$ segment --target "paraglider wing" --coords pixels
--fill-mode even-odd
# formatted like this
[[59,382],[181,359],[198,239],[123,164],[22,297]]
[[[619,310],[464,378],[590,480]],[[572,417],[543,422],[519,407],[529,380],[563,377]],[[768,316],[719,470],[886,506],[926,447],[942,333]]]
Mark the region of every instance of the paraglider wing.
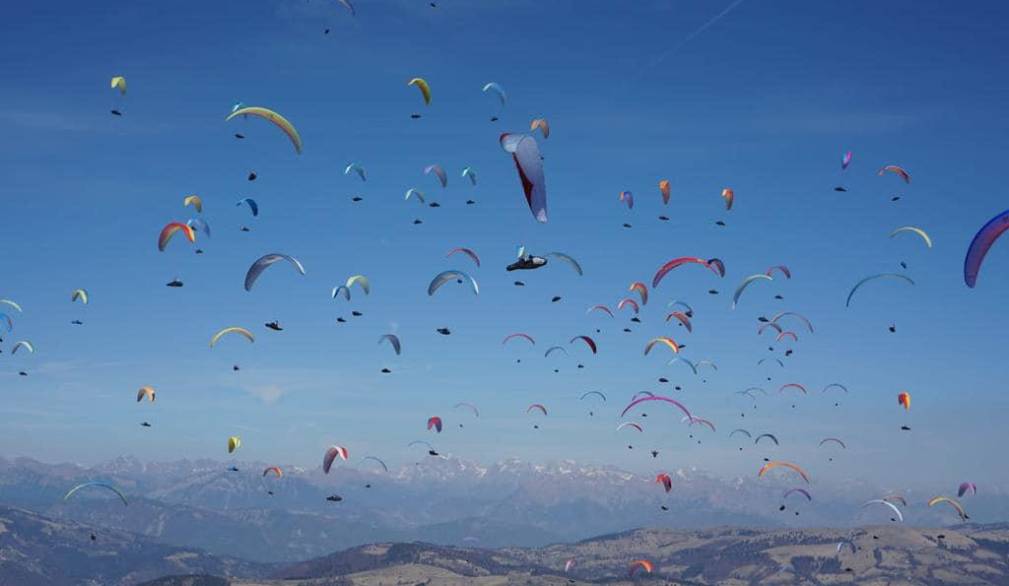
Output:
[[465,407],[469,409],[473,412],[474,416],[479,417],[479,410],[474,404],[466,402],[460,402],[453,407],[456,408]]
[[511,154],[519,175],[525,197],[530,210],[538,222],[547,223],[547,198],[543,160],[536,141],[531,135],[512,134],[506,133],[501,135],[499,141],[503,149]]
[[334,461],[338,457],[344,461],[349,461],[349,453],[347,449],[341,446],[335,446],[335,445],[328,448],[324,454],[323,465],[324,474],[328,474]]
[[385,334],[379,338],[378,342],[380,345],[383,341],[387,341],[393,348],[397,356],[401,354],[401,343],[397,335],[391,334]]
[[787,468],[799,474],[808,484],[810,481],[808,474],[800,467],[792,463],[784,461],[771,461],[763,465],[758,472],[758,477],[762,477],[767,471],[781,467]]
[[619,201],[623,202],[627,205],[628,209],[633,209],[634,205],[634,201],[633,194],[629,191],[621,191],[618,197]]
[[486,93],[490,92],[496,95],[499,101],[501,109],[503,109],[507,101],[507,96],[503,88],[497,83],[492,81],[485,84],[482,89],[482,92]]
[[731,210],[734,202],[734,193],[733,189],[729,188],[724,188],[722,191],[721,196],[725,202],[726,210]]
[[648,355],[652,348],[657,344],[663,344],[675,353],[679,353],[679,346],[671,337],[657,337],[649,340],[645,347],[644,354]]
[[284,117],[278,113],[269,109],[260,107],[244,107],[232,112],[226,119],[227,122],[238,116],[252,116],[261,118],[272,123],[282,130],[291,142],[298,154],[302,153],[302,143],[301,138],[296,128]]
[[361,461],[373,461],[377,463],[382,467],[385,472],[390,472],[388,467],[383,460],[373,456],[365,456]]
[[911,182],[911,178],[908,172],[903,168],[899,166],[895,165],[888,165],[883,167],[879,170],[878,175],[882,176],[888,172],[896,174],[908,184]]
[[544,405],[536,403],[529,406],[526,411],[527,414],[534,410],[541,412],[545,416],[547,416],[547,410]]
[[469,257],[476,265],[479,269],[481,263],[479,258],[476,253],[472,250],[468,248],[458,247],[459,248],[454,248],[449,251],[446,256],[447,258],[451,256],[456,253],[462,253]]
[[671,491],[672,487],[672,481],[670,476],[666,473],[659,473],[656,477],[655,482],[662,485],[664,489],[667,493]]
[[765,273],[768,276],[773,276],[773,271],[777,270],[783,274],[787,279],[791,279],[791,271],[787,266],[783,265],[774,265],[776,266],[769,267]]
[[229,436],[227,443],[227,449],[228,453],[232,453],[238,449],[241,445],[241,441],[240,437],[236,436]]
[[964,278],[966,285],[970,288],[974,288],[984,258],[993,244],[1009,227],[1009,209],[990,219],[975,235],[968,249],[964,263]]
[[110,89],[115,89],[119,90],[120,95],[124,95],[127,91],[127,83],[125,77],[121,76],[115,76],[111,78],[110,85]]
[[737,433],[741,433],[745,435],[747,438],[751,438],[752,434],[746,430],[741,428],[734,430],[730,432],[729,437],[731,437]]
[[182,231],[183,233],[190,242],[195,242],[196,235],[194,230],[187,224],[179,222],[169,222],[162,230],[159,235],[158,242],[158,247],[159,251],[164,251],[168,243],[176,232]]
[[812,502],[812,496],[806,489],[799,487],[793,488],[787,490],[783,493],[782,498],[784,500],[792,494],[801,494],[807,498],[807,501]]
[[345,285],[348,290],[356,284],[363,290],[366,295],[370,295],[370,282],[368,278],[363,275],[355,275],[348,278]]
[[619,311],[625,307],[630,306],[636,316],[640,311],[640,307],[635,300],[628,298],[624,298],[618,302],[617,309]]
[[600,311],[607,314],[612,318],[614,315],[612,311],[608,307],[604,305],[595,305],[588,310],[587,313],[590,313],[594,311]]
[[224,336],[231,333],[242,335],[252,343],[255,341],[253,334],[248,330],[242,327],[232,326],[234,327],[227,327],[220,330],[213,335],[210,341],[210,347],[213,348],[218,341]]
[[969,517],[960,503],[951,497],[942,496],[938,496],[928,500],[928,506],[931,507],[944,502],[948,504],[955,509],[962,521],[966,521]]
[[667,314],[665,321],[667,322],[673,318],[677,319],[687,330],[688,332],[692,332],[692,325],[688,317],[682,312],[675,311]]
[[647,286],[642,282],[634,282],[629,286],[628,290],[633,292],[637,292],[640,296],[642,305],[647,305],[649,296]]
[[344,175],[349,175],[352,173],[356,173],[362,181],[367,181],[366,172],[364,167],[357,163],[351,163],[346,166],[344,171]]
[[875,504],[881,504],[890,508],[890,509],[900,522],[904,522],[904,515],[896,505],[888,500],[881,498],[875,498],[862,503],[862,508]]
[[535,340],[529,335],[525,333],[513,333],[508,335],[504,337],[502,341],[502,346],[512,339],[519,338],[526,340],[534,345],[536,344]]
[[670,199],[671,193],[671,188],[670,183],[668,179],[661,179],[658,184],[660,191],[661,196],[664,204],[668,204]]
[[764,433],[757,436],[754,441],[754,444],[757,445],[762,438],[767,438],[773,441],[775,445],[780,445],[779,440],[772,434],[768,433]]
[[865,283],[882,278],[888,278],[902,280],[914,286],[915,282],[905,275],[894,273],[884,273],[869,276],[864,278],[857,283],[855,285],[850,291],[846,301],[846,307],[850,306],[850,303],[854,295]]
[[236,207],[244,204],[248,206],[254,218],[258,216],[259,209],[258,205],[254,199],[248,198],[244,198],[236,202]]
[[426,105],[429,105],[431,101],[431,92],[429,84],[425,79],[417,77],[408,81],[408,86],[414,86],[420,91]]
[[963,497],[966,493],[970,492],[971,496],[976,496],[977,492],[977,486],[972,482],[964,482],[959,485],[958,490],[958,497]]
[[433,296],[436,291],[443,285],[448,282],[454,280],[468,280],[474,295],[479,295],[479,287],[476,281],[470,276],[464,272],[453,270],[449,270],[441,273],[435,276],[430,283],[428,289],[428,295]]
[[572,337],[568,344],[574,343],[577,340],[582,340],[589,348],[593,354],[597,354],[597,346],[594,340],[588,336],[582,335]]
[[437,416],[432,416],[427,421],[427,430],[435,429],[437,433],[441,433],[443,427],[443,423],[441,418]]
[[579,276],[583,276],[583,271],[581,265],[571,256],[561,252],[548,252],[543,256],[557,258],[565,262],[571,266]]
[[771,318],[769,323],[773,323],[777,324],[780,319],[787,316],[794,317],[798,319],[804,323],[808,329],[810,333],[814,333],[814,329],[812,323],[804,316],[794,312],[780,312]]
[[841,165],[842,171],[846,170],[852,161],[853,157],[852,151],[847,151],[843,156]]
[[146,398],[151,402],[154,402],[156,399],[156,392],[151,386],[145,386],[138,389],[136,401],[139,402]]
[[477,174],[471,167],[467,167],[462,170],[461,177],[466,178],[470,178],[471,184],[475,186],[477,183]]
[[432,164],[425,167],[423,173],[427,175],[434,173],[443,188],[447,187],[447,174],[441,166],[437,164]]
[[293,257],[285,254],[275,253],[271,253],[263,256],[258,259],[251,265],[247,272],[244,283],[244,287],[246,291],[251,291],[254,284],[261,274],[269,267],[282,260],[289,261],[302,276],[306,274],[305,270],[300,261]]
[[21,306],[17,303],[11,300],[7,299],[0,299],[0,304],[4,304],[16,309],[19,313],[23,312]]
[[183,201],[184,207],[192,205],[198,213],[202,213],[202,199],[197,195],[190,195],[185,197]]
[[642,403],[656,401],[665,402],[673,405],[682,411],[685,416],[692,417],[691,413],[689,411],[683,404],[676,400],[668,397],[662,396],[652,395],[650,396],[645,396],[634,399],[625,407],[620,416],[623,417],[632,409],[636,406]]
[[840,446],[844,449],[846,449],[846,444],[841,440],[837,438],[829,437],[820,441],[818,445],[822,446],[826,443],[831,442],[835,443]]
[[125,506],[128,506],[128,501],[125,495],[116,487],[110,484],[102,482],[86,482],[77,485],[72,488],[64,495],[63,500],[66,501],[72,496],[82,489],[93,487],[102,488],[110,491],[114,493],[118,496]]
[[639,432],[643,432],[643,428],[638,424],[634,422],[624,422],[619,424],[615,431],[619,431],[626,427],[630,427],[637,430]]
[[909,392],[904,391],[898,394],[898,405],[899,405],[905,408],[905,410],[909,410],[911,405],[911,396]]
[[633,561],[630,565],[629,574],[632,578],[637,570],[643,570],[647,573],[651,574],[654,568],[653,564],[649,561],[644,559]]
[[721,276],[724,276],[724,266],[720,275],[720,272],[717,267],[713,267],[707,260],[696,257],[681,257],[670,260],[659,268],[653,277],[652,286],[653,289],[657,288],[662,279],[672,270],[682,265],[691,263],[703,265]]
[[350,12],[352,16],[356,16],[356,11],[350,0],[336,0]]
[[580,400],[584,400],[587,396],[594,395],[599,396],[604,402],[607,400],[605,395],[599,391],[589,391],[581,395]]
[[11,354],[16,354],[19,349],[23,348],[30,353],[34,353],[35,349],[31,342],[26,340],[21,340],[16,343],[13,347]]
[[772,277],[765,274],[754,274],[743,279],[733,294],[732,309],[736,308],[739,299],[743,292],[749,285],[758,280],[762,280],[773,281]]
[[531,132],[539,129],[544,139],[548,139],[550,134],[550,128],[548,120],[544,118],[536,118],[531,121],[530,126],[530,130]]
[[925,243],[928,248],[932,248],[932,238],[922,229],[915,226],[903,226],[895,229],[889,235],[891,239],[899,233],[908,232],[913,233],[919,236]]

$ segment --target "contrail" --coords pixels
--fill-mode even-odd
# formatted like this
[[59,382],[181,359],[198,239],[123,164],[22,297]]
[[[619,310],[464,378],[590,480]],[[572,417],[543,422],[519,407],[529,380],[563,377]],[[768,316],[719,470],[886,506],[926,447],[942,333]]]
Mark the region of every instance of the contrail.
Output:
[[643,69],[642,72],[655,67],[663,61],[676,53],[686,45],[736,8],[746,0],[735,0],[723,10],[687,36],[677,44],[661,55],[654,61]]

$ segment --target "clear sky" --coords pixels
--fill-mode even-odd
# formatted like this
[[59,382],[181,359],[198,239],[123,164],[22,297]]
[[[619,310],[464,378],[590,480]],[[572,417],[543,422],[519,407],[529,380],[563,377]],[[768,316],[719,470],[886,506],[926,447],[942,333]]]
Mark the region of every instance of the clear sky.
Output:
[[[535,461],[568,458],[641,470],[692,465],[729,475],[754,473],[763,454],[739,452],[726,433],[736,427],[777,433],[783,445],[770,454],[806,464],[818,479],[857,477],[896,487],[920,482],[1009,484],[1001,458],[1008,407],[1002,323],[1009,280],[1009,244],[996,244],[973,291],[962,283],[962,258],[977,227],[1008,206],[1003,193],[1007,104],[1005,3],[747,1],[683,43],[730,3],[715,0],[615,2],[555,1],[357,0],[357,17],[329,0],[69,2],[12,3],[0,27],[0,179],[4,224],[0,294],[23,305],[0,355],[2,453],[87,463],[128,453],[149,460],[224,456],[227,435],[242,435],[244,459],[315,465],[332,442],[394,462],[412,461],[406,442],[426,438],[446,453],[486,462],[512,456]],[[524,202],[514,166],[496,138],[548,117],[553,134],[541,142],[551,221],[537,225]],[[663,262],[677,256],[722,257],[729,272],[723,280],[696,266],[670,273],[643,310],[641,325],[585,312],[596,303],[615,305],[633,280],[647,281]],[[681,425],[678,414],[652,407],[640,438],[615,435],[618,412],[635,391],[664,389],[719,426],[717,434]],[[815,335],[802,330],[785,369],[755,366],[774,340],[756,337],[757,317],[782,310],[801,311],[816,325]],[[199,193],[214,236],[197,238],[203,256],[179,238],[159,253],[155,242],[162,225],[194,216],[181,199]],[[300,157],[279,130],[259,119],[223,121],[236,101],[277,109],[297,126],[305,143]],[[666,366],[667,351],[641,356],[647,339],[669,334],[685,345],[683,357],[715,360],[720,370],[695,376],[681,364]],[[539,272],[506,273],[520,243],[534,253],[562,250],[582,262],[583,278],[556,260]],[[247,293],[241,285],[249,263],[267,252],[291,253],[306,265],[306,277],[277,264]],[[452,267],[468,271],[480,282],[480,296],[451,283],[432,298],[425,293],[430,277]],[[755,284],[731,311],[731,293],[743,276],[788,264],[794,279]],[[668,300],[685,299],[696,309],[692,335],[663,321]],[[372,295],[332,301],[329,289],[359,272],[371,278]],[[904,271],[918,284],[870,283],[846,310],[846,293],[862,276]],[[208,349],[210,335],[229,324],[253,329],[255,345],[234,337]],[[827,435],[845,438],[850,448],[829,464],[816,442]],[[479,91],[490,80],[503,85],[510,100],[496,123],[494,98]],[[931,251],[914,235],[887,236],[903,224],[923,227],[936,242]],[[402,199],[411,186],[442,204],[435,210]],[[733,393],[754,384],[769,389],[756,407]],[[913,183],[875,174],[886,163],[907,167]],[[809,397],[779,397],[777,387],[789,381],[807,385]],[[429,107],[406,81],[426,77],[434,93]],[[421,170],[434,162],[450,173],[445,190]],[[445,253],[458,245],[476,249],[484,266]],[[567,341],[582,333],[597,339],[598,356]],[[375,340],[392,331],[403,341],[402,357]],[[135,404],[137,387],[156,386],[157,404]],[[536,337],[535,348],[500,340],[516,330]],[[447,421],[441,437],[424,430],[426,418],[438,414]],[[121,99],[108,85],[113,74],[126,76],[130,91]],[[367,168],[367,183],[341,172],[352,161]],[[577,400],[588,389],[608,394],[605,406]],[[33,341],[37,354],[8,354],[20,338]],[[71,304],[70,292],[81,286],[91,293],[90,305]],[[727,213],[719,196],[723,186],[735,189],[736,205]],[[847,384],[848,396],[820,395],[831,381]],[[541,422],[524,413],[533,401],[551,410]],[[671,180],[673,201],[663,207],[656,185]],[[259,201],[259,218],[234,203],[244,196]],[[461,400],[480,406],[480,420],[452,407]],[[914,395],[910,414],[895,404],[900,389]],[[466,165],[479,173],[475,188],[458,175]],[[633,211],[617,201],[622,189],[635,193]],[[849,149],[855,160],[842,178],[839,158]],[[651,446],[663,450],[661,465],[646,455]],[[262,324],[277,319],[286,331],[270,332]],[[556,343],[571,353],[542,357]],[[664,375],[683,391],[655,382]],[[177,276],[184,288],[164,287]]]

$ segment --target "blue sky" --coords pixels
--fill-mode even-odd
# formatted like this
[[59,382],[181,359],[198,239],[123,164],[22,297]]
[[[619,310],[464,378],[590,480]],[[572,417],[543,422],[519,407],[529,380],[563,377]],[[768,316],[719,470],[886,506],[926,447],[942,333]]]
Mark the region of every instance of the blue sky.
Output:
[[[669,52],[729,3],[719,1],[563,2],[358,1],[355,19],[333,1],[63,3],[17,4],[1,26],[0,165],[6,243],[0,293],[24,306],[0,356],[4,453],[87,463],[127,453],[147,460],[223,456],[226,436],[242,435],[244,459],[315,465],[329,443],[398,463],[415,460],[404,444],[426,438],[445,452],[474,460],[571,458],[643,471],[694,465],[728,475],[752,474],[764,453],[738,451],[726,432],[736,427],[778,433],[783,445],[771,455],[805,463],[819,480],[854,476],[887,485],[1009,482],[1005,467],[985,465],[1005,441],[1005,360],[999,322],[1009,281],[1009,249],[995,245],[973,291],[962,282],[962,258],[977,227],[1007,207],[1002,191],[1007,84],[1001,74],[1009,38],[1002,25],[1009,7],[991,1],[962,9],[943,2],[744,2],[689,43]],[[525,205],[513,165],[496,143],[499,132],[523,130],[540,115],[551,120],[552,135],[542,143],[551,222],[538,226]],[[621,405],[637,390],[661,391],[660,375],[683,387],[676,397],[719,426],[717,436],[681,426],[677,415],[653,409],[633,452],[613,431]],[[724,281],[693,266],[667,276],[636,324],[584,314],[594,303],[616,304],[633,280],[648,280],[661,263],[676,256],[722,257],[729,271]],[[756,316],[796,310],[812,318],[817,333],[803,333],[783,371],[755,367],[771,340],[755,336]],[[200,239],[201,257],[180,240],[159,254],[155,238],[165,222],[192,217],[181,198],[200,193],[214,237]],[[300,129],[305,152],[298,157],[282,134],[260,120],[223,121],[235,101],[277,109]],[[656,334],[687,343],[684,357],[715,360],[720,370],[701,378],[641,349]],[[521,242],[533,252],[566,251],[586,268],[580,279],[561,263],[520,275],[503,271]],[[274,250],[297,256],[308,270],[305,278],[278,264],[246,293],[242,279],[251,261]],[[425,290],[432,275],[452,267],[467,270],[481,283],[480,297],[451,284],[430,299]],[[756,284],[731,311],[730,294],[743,276],[786,263],[795,278]],[[917,284],[872,283],[845,309],[848,288],[866,274],[897,271],[903,259]],[[329,299],[330,288],[359,272],[370,276],[374,292],[348,303]],[[665,303],[686,298],[696,309],[694,334],[663,323]],[[576,346],[545,361],[543,350],[581,333],[597,338],[597,357]],[[258,336],[253,346],[234,338],[208,349],[209,335],[227,325],[245,325]],[[489,80],[502,84],[510,98],[499,122],[489,122],[496,104],[479,90]],[[848,439],[849,450],[829,464],[816,443],[828,435]],[[930,251],[914,236],[887,238],[893,227],[924,227],[936,242]],[[754,384],[772,391],[755,409],[732,393]],[[801,382],[816,392],[793,401],[774,392],[785,382]],[[838,407],[817,391],[831,381],[852,389]],[[484,261],[481,269],[445,252],[458,245],[474,248]],[[911,171],[912,185],[874,173],[891,162]],[[402,200],[411,186],[443,205],[432,210]],[[406,80],[426,77],[435,97],[428,108]],[[514,330],[537,337],[535,350],[499,342]],[[404,340],[401,358],[374,342],[391,331]],[[421,172],[435,162],[450,173],[447,190]],[[423,422],[435,413],[446,419],[446,433],[432,439]],[[476,402],[484,414],[478,422],[451,407],[458,401]],[[107,85],[111,75],[126,75],[130,92],[121,100]],[[523,412],[532,401],[547,405],[551,416],[536,423]],[[155,406],[133,402],[142,384],[159,389]],[[847,149],[856,157],[838,194],[840,156]],[[673,201],[663,207],[655,184],[663,177],[672,181]],[[35,342],[36,355],[7,354],[19,338]],[[366,166],[368,182],[341,174],[350,161]],[[610,402],[590,407],[577,396],[601,389]],[[251,196],[262,206],[258,219],[233,204]],[[914,394],[911,414],[895,406],[900,389]],[[634,192],[637,206],[628,212],[616,198],[622,189]],[[88,288],[91,305],[70,304],[71,290]],[[732,186],[737,205],[725,213],[719,193]],[[458,176],[466,165],[480,174],[475,188]],[[276,318],[287,328],[277,334],[262,325]],[[180,290],[163,286],[175,276],[186,282]],[[654,446],[664,453],[658,464],[645,453]]]

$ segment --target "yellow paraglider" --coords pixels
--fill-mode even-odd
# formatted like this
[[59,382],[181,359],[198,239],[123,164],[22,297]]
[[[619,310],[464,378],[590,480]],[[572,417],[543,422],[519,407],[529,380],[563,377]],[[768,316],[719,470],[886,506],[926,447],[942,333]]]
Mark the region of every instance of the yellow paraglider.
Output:
[[202,213],[202,199],[197,195],[190,195],[185,197],[183,202],[184,206],[188,206],[192,205],[198,213]]
[[426,105],[429,105],[431,101],[431,92],[429,84],[422,78],[416,77],[418,78],[413,78],[408,82],[408,86],[416,86],[422,95]]
[[252,343],[255,341],[253,334],[248,330],[242,327],[233,326],[222,329],[213,335],[210,341],[210,347],[213,348],[220,339],[224,336],[232,333],[242,335]]
[[115,76],[111,78],[110,87],[112,89],[118,89],[120,95],[125,95],[127,88],[127,83],[125,77],[121,76]]
[[292,143],[297,153],[301,155],[302,149],[302,143],[300,135],[294,126],[283,116],[276,112],[266,108],[260,107],[243,107],[232,112],[226,119],[227,122],[238,116],[255,116],[266,120],[274,124],[286,134]]
[[227,447],[228,453],[232,453],[236,450],[241,446],[241,441],[240,437],[236,436],[232,436],[228,438]]

